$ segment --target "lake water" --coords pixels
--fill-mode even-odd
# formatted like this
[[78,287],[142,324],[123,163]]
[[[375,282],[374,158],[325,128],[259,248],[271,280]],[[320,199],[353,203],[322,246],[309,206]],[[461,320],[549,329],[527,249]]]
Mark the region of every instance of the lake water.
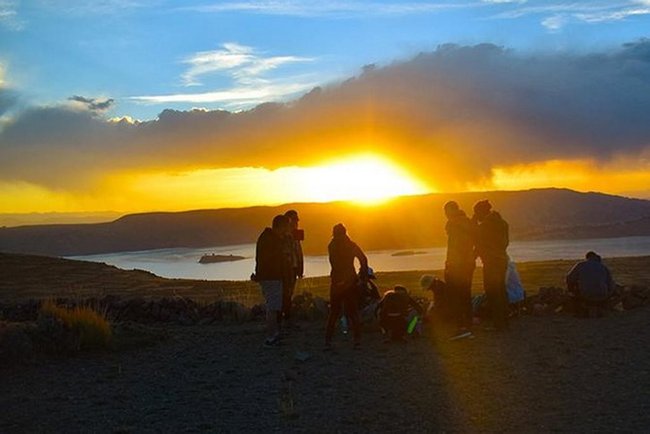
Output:
[[[106,263],[124,269],[140,269],[149,271],[163,277],[217,280],[247,280],[254,269],[255,244],[206,248],[179,248],[80,256],[70,257],[74,259]],[[635,256],[650,255],[650,236],[599,239],[535,241],[513,241],[508,250],[511,257],[516,261],[524,261],[558,259],[579,259],[588,251],[592,249],[604,257]],[[393,253],[410,249],[375,251],[366,252],[371,267],[378,271],[396,271],[441,269],[444,265],[446,248],[441,247],[411,250],[425,253],[409,256],[392,256]],[[309,277],[327,275],[330,269],[327,256],[305,256],[305,275]],[[208,264],[199,264],[198,260],[206,253],[243,256],[247,258],[239,261]]]

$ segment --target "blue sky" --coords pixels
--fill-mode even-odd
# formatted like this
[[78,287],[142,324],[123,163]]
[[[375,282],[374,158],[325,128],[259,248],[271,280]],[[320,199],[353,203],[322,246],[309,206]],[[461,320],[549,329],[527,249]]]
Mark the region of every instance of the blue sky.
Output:
[[363,65],[371,63],[385,64],[410,58],[421,51],[431,51],[443,43],[474,44],[489,42],[522,52],[572,51],[579,52],[612,48],[645,37],[650,23],[650,1],[473,1],[311,1],[173,1],[105,0],[95,1],[61,0],[0,0],[0,86],[14,90],[22,106],[60,104],[75,95],[98,100],[114,99],[107,116],[129,116],[140,119],[152,119],[165,108],[188,109],[195,107],[235,110],[248,108],[265,101],[291,99],[315,86],[343,80],[358,73]]

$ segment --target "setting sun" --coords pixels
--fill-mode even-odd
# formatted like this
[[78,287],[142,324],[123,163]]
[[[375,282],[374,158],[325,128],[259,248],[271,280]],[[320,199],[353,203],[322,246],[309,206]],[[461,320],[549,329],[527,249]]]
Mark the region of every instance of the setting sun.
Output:
[[430,191],[424,184],[415,179],[406,171],[387,159],[374,155],[362,155],[303,170],[300,177],[304,179],[301,183],[300,194],[309,197],[310,201],[323,202],[337,200],[345,200],[359,202],[368,204],[380,202],[396,196],[422,194]]

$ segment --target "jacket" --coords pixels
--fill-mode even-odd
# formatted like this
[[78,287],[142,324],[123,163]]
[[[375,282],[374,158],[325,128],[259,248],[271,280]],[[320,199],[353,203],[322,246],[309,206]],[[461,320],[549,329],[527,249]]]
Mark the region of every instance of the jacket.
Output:
[[571,269],[566,278],[567,286],[571,292],[577,292],[579,296],[589,300],[601,301],[606,299],[614,292],[614,283],[610,272],[606,266],[596,259],[588,259],[577,264]]
[[285,278],[290,265],[284,246],[286,246],[282,238],[275,234],[271,228],[267,227],[263,231],[258,238],[256,246],[256,260],[255,273],[258,281],[271,280],[282,280]]
[[502,262],[506,265],[508,260],[507,249],[509,242],[509,225],[497,211],[491,211],[477,227],[476,246],[476,253],[481,259],[484,264],[486,263]]
[[475,223],[470,220],[463,211],[459,211],[456,215],[452,216],[447,222],[445,228],[448,237],[446,263],[446,267],[469,267],[473,268],[475,264],[474,248],[477,228]]

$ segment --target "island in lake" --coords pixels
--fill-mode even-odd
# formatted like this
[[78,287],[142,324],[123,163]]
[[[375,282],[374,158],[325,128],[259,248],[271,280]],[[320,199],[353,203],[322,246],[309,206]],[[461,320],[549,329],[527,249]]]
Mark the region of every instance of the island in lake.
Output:
[[419,251],[407,250],[405,251],[399,251],[394,253],[393,252],[391,256],[395,257],[402,256],[408,256],[424,254],[428,253],[425,251]]
[[232,255],[233,254],[227,255],[207,254],[202,256],[198,262],[202,264],[213,263],[229,262],[242,260],[247,258],[242,256]]

